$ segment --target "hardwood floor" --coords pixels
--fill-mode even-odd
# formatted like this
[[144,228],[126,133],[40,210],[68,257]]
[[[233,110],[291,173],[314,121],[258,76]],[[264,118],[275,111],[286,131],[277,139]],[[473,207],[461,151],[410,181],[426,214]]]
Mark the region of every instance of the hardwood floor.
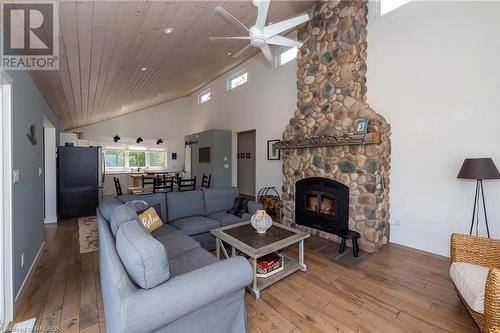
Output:
[[[305,273],[298,272],[263,291],[260,300],[255,300],[248,292],[246,298],[249,332],[445,332],[479,332],[456,295],[453,286],[448,277],[449,260],[445,258],[390,243],[374,255],[363,254],[358,258],[348,255],[339,260],[332,259],[337,256],[338,244],[317,238],[312,238],[306,242],[305,260],[309,270]],[[38,326],[42,329],[47,327],[60,328],[60,332],[105,332],[104,316],[98,269],[97,253],[79,254],[77,219],[68,219],[45,227],[46,249],[15,314],[15,322],[36,317]],[[293,255],[298,250],[294,247],[289,250]]]

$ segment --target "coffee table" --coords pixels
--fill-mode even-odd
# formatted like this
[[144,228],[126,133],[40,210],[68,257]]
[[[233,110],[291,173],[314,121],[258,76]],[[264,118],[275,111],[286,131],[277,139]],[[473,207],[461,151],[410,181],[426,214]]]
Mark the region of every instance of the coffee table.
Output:
[[[310,236],[308,233],[281,224],[275,223],[267,230],[265,234],[258,234],[249,222],[245,222],[210,230],[216,239],[216,255],[220,259],[221,251],[227,259],[229,256],[223,243],[229,244],[232,248],[232,256],[236,256],[236,249],[248,256],[253,268],[253,283],[246,288],[258,299],[260,296],[260,291],[279,281],[289,275],[299,270],[306,271],[307,267],[304,263],[304,240]],[[282,254],[284,257],[284,269],[267,278],[260,278],[256,276],[257,266],[257,259],[268,254],[285,248],[298,243],[299,251],[298,258],[294,258],[290,256]]]

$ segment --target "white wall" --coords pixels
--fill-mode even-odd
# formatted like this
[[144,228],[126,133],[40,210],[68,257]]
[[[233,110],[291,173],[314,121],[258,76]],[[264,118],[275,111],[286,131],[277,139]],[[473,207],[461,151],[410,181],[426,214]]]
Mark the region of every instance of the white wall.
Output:
[[[448,256],[450,233],[455,232],[468,233],[471,218],[475,181],[458,181],[456,177],[464,158],[469,157],[492,157],[500,168],[499,106],[499,11],[497,2],[436,2],[426,1],[412,3],[370,25],[368,31],[368,55],[367,68],[368,101],[373,109],[385,116],[392,126],[391,208],[391,241]],[[495,238],[500,238],[500,181],[489,181],[484,183],[490,225]]]
[[[170,102],[164,103],[122,116],[77,129],[74,131],[83,132],[84,139],[98,142],[102,144],[106,143],[113,144],[113,137],[117,134],[122,138],[136,138],[140,136],[143,138],[155,139],[162,138],[168,147],[168,169],[178,171],[183,169],[184,157],[184,136],[188,133],[189,107],[189,102],[188,98],[181,98]],[[171,160],[173,151],[177,153],[177,160]]]
[[[190,98],[190,133],[198,132],[211,129],[225,129],[233,131],[234,133],[256,129],[256,193],[261,188],[267,186],[275,186],[280,192],[282,183],[281,161],[267,161],[267,140],[280,139],[286,124],[292,116],[296,106],[296,61],[291,62],[282,67],[274,68],[259,54],[192,94]],[[226,77],[244,68],[248,68],[248,83],[230,92],[226,92]],[[212,101],[198,106],[198,93],[211,87],[212,93]],[[233,185],[237,185],[236,160],[236,135],[234,135],[233,148],[233,174]]]

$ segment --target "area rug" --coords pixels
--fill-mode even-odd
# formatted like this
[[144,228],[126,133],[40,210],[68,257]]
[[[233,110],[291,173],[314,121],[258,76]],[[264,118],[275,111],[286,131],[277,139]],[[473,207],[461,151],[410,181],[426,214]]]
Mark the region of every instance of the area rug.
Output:
[[97,225],[95,216],[90,216],[88,217],[84,217],[78,218],[79,234],[80,253],[88,253],[93,252],[98,250],[98,236]]

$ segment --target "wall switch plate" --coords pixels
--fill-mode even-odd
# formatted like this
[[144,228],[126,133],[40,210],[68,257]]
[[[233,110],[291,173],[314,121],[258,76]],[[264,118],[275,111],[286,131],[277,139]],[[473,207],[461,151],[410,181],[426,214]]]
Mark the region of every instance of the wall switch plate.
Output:
[[39,176],[42,176],[43,174],[43,167],[39,166],[38,168],[38,172]]
[[227,169],[229,168],[229,164],[224,164],[224,168]]
[[19,183],[20,179],[20,171],[19,169],[15,169],[14,171],[13,169],[13,182],[14,184]]

